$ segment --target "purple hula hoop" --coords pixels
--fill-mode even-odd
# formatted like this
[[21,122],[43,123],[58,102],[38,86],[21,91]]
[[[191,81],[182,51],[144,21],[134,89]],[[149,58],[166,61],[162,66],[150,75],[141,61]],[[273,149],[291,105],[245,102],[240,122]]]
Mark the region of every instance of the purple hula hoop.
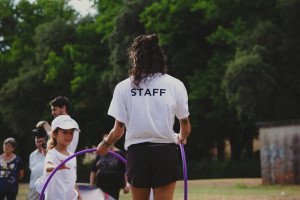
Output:
[[[90,152],[96,151],[98,149],[89,149],[85,150],[75,153],[67,158],[68,159],[63,160],[63,162],[58,165],[52,172],[45,183],[40,195],[39,200],[42,200],[43,199],[43,195],[48,184],[52,177],[61,166],[74,157],[76,157],[76,156]],[[126,160],[121,156],[118,154],[111,151],[108,151],[108,153],[112,154],[117,157],[125,164],[126,164]]]
[[[76,156],[90,152],[96,151],[98,149],[87,149],[73,154],[66,159],[55,168],[50,175],[44,185],[40,195],[39,200],[43,200],[43,195],[48,184],[51,179],[56,172],[61,166],[74,157],[76,157]],[[184,196],[184,200],[187,200],[187,177],[186,162],[185,155],[184,151],[183,144],[180,144],[182,157],[183,164],[184,180],[184,189],[185,191]],[[108,153],[113,155],[117,157],[125,164],[126,164],[126,160],[121,156],[118,154],[111,151],[108,151]]]
[[184,200],[187,200],[187,172],[186,161],[184,148],[182,143],[180,143],[180,146],[182,158],[183,168],[184,184]]

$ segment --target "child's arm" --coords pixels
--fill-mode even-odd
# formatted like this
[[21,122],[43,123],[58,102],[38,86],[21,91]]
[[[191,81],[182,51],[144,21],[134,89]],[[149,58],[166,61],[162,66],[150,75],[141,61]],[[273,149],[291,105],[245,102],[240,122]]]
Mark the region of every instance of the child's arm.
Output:
[[95,172],[93,171],[91,171],[90,176],[90,185],[94,185],[95,176]]
[[[60,163],[57,165],[52,164],[54,163],[48,162],[45,164],[46,172],[52,172]],[[69,166],[68,168],[64,163],[58,170],[66,169],[70,170]],[[64,160],[59,161],[61,162]]]
[[78,197],[77,198],[78,200],[82,200],[82,198],[80,194],[79,188],[78,187],[76,183],[75,185],[75,189],[76,189],[78,193]]

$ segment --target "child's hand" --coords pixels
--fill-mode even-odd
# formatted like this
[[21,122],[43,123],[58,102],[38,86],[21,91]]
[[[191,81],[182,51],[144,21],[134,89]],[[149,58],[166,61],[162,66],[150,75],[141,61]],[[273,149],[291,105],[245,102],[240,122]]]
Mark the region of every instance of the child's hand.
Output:
[[[58,170],[66,169],[70,170],[70,168],[65,165],[65,162]],[[63,159],[62,161],[61,159],[59,164],[63,162]]]

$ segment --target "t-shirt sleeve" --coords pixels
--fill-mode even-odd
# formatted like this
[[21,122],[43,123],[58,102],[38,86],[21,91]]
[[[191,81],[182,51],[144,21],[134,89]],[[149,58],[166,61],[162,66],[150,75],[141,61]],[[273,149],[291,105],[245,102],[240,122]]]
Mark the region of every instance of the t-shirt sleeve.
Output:
[[114,92],[112,100],[107,114],[113,117],[117,120],[123,123],[126,123],[127,121],[127,110],[125,102],[125,95],[124,95],[126,91],[124,91],[123,86],[122,88],[121,84],[118,84],[115,89]]
[[188,117],[189,115],[188,102],[188,98],[187,91],[183,83],[181,82],[177,85],[176,90],[177,88],[177,96],[176,94],[177,101],[176,112],[175,114],[178,119],[182,119]]
[[45,164],[49,162],[53,164],[58,164],[53,162],[56,162],[54,160],[54,156],[55,156],[52,151],[48,151],[50,152],[47,152],[45,160]]

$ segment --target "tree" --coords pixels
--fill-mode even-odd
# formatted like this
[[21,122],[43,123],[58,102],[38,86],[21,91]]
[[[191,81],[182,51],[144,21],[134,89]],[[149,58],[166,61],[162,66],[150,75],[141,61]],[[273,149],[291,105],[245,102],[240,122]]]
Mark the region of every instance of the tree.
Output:
[[[0,93],[0,109],[1,117],[0,125],[4,124],[9,130],[6,132],[11,136],[16,137],[17,141],[25,141],[22,143],[19,142],[20,148],[24,150],[19,154],[23,157],[28,157],[30,152],[34,147],[31,149],[24,146],[32,141],[31,132],[38,120],[47,119],[42,117],[51,115],[45,115],[45,110],[49,111],[49,99],[53,99],[52,92],[52,88],[43,83],[47,69],[44,64],[44,60],[48,58],[48,53],[52,50],[60,51],[59,45],[64,45],[64,42],[58,43],[65,32],[64,27],[50,27],[55,23],[62,26],[64,20],[57,20],[52,23],[50,22],[57,13],[62,16],[70,19],[73,11],[66,7],[64,1],[47,1],[42,0],[32,4],[25,0],[21,0],[16,6],[12,6],[12,1],[0,1],[1,14],[0,23],[6,26],[1,30],[0,35],[3,39],[3,43],[5,46],[4,50],[0,55],[0,84],[1,88]],[[56,28],[62,30],[56,30],[43,39],[43,34],[38,35],[40,30],[46,34],[54,30]],[[51,39],[55,32],[60,32],[55,41]],[[38,59],[35,58],[35,51],[39,49],[45,52],[38,52]],[[36,29],[43,22],[49,22],[47,24]],[[34,40],[38,43],[33,42],[35,31],[38,31]],[[35,48],[37,43],[40,48]],[[67,11],[63,14],[64,9]],[[3,133],[0,138],[4,137]],[[47,47],[44,49],[46,43]]]
[[[298,85],[299,81],[295,74],[299,73],[297,56],[293,55],[297,49],[299,44],[299,36],[294,34],[299,27],[294,19],[300,15],[295,10],[300,9],[300,4],[296,1],[282,1],[278,6],[279,18],[273,22],[267,21],[262,22],[255,27],[251,32],[241,37],[239,44],[239,48],[233,61],[229,66],[224,82],[225,87],[228,98],[237,108],[239,115],[258,121],[265,120],[281,120],[294,118],[298,118],[299,113],[298,96],[299,89]],[[283,14],[289,12],[290,19]]]

